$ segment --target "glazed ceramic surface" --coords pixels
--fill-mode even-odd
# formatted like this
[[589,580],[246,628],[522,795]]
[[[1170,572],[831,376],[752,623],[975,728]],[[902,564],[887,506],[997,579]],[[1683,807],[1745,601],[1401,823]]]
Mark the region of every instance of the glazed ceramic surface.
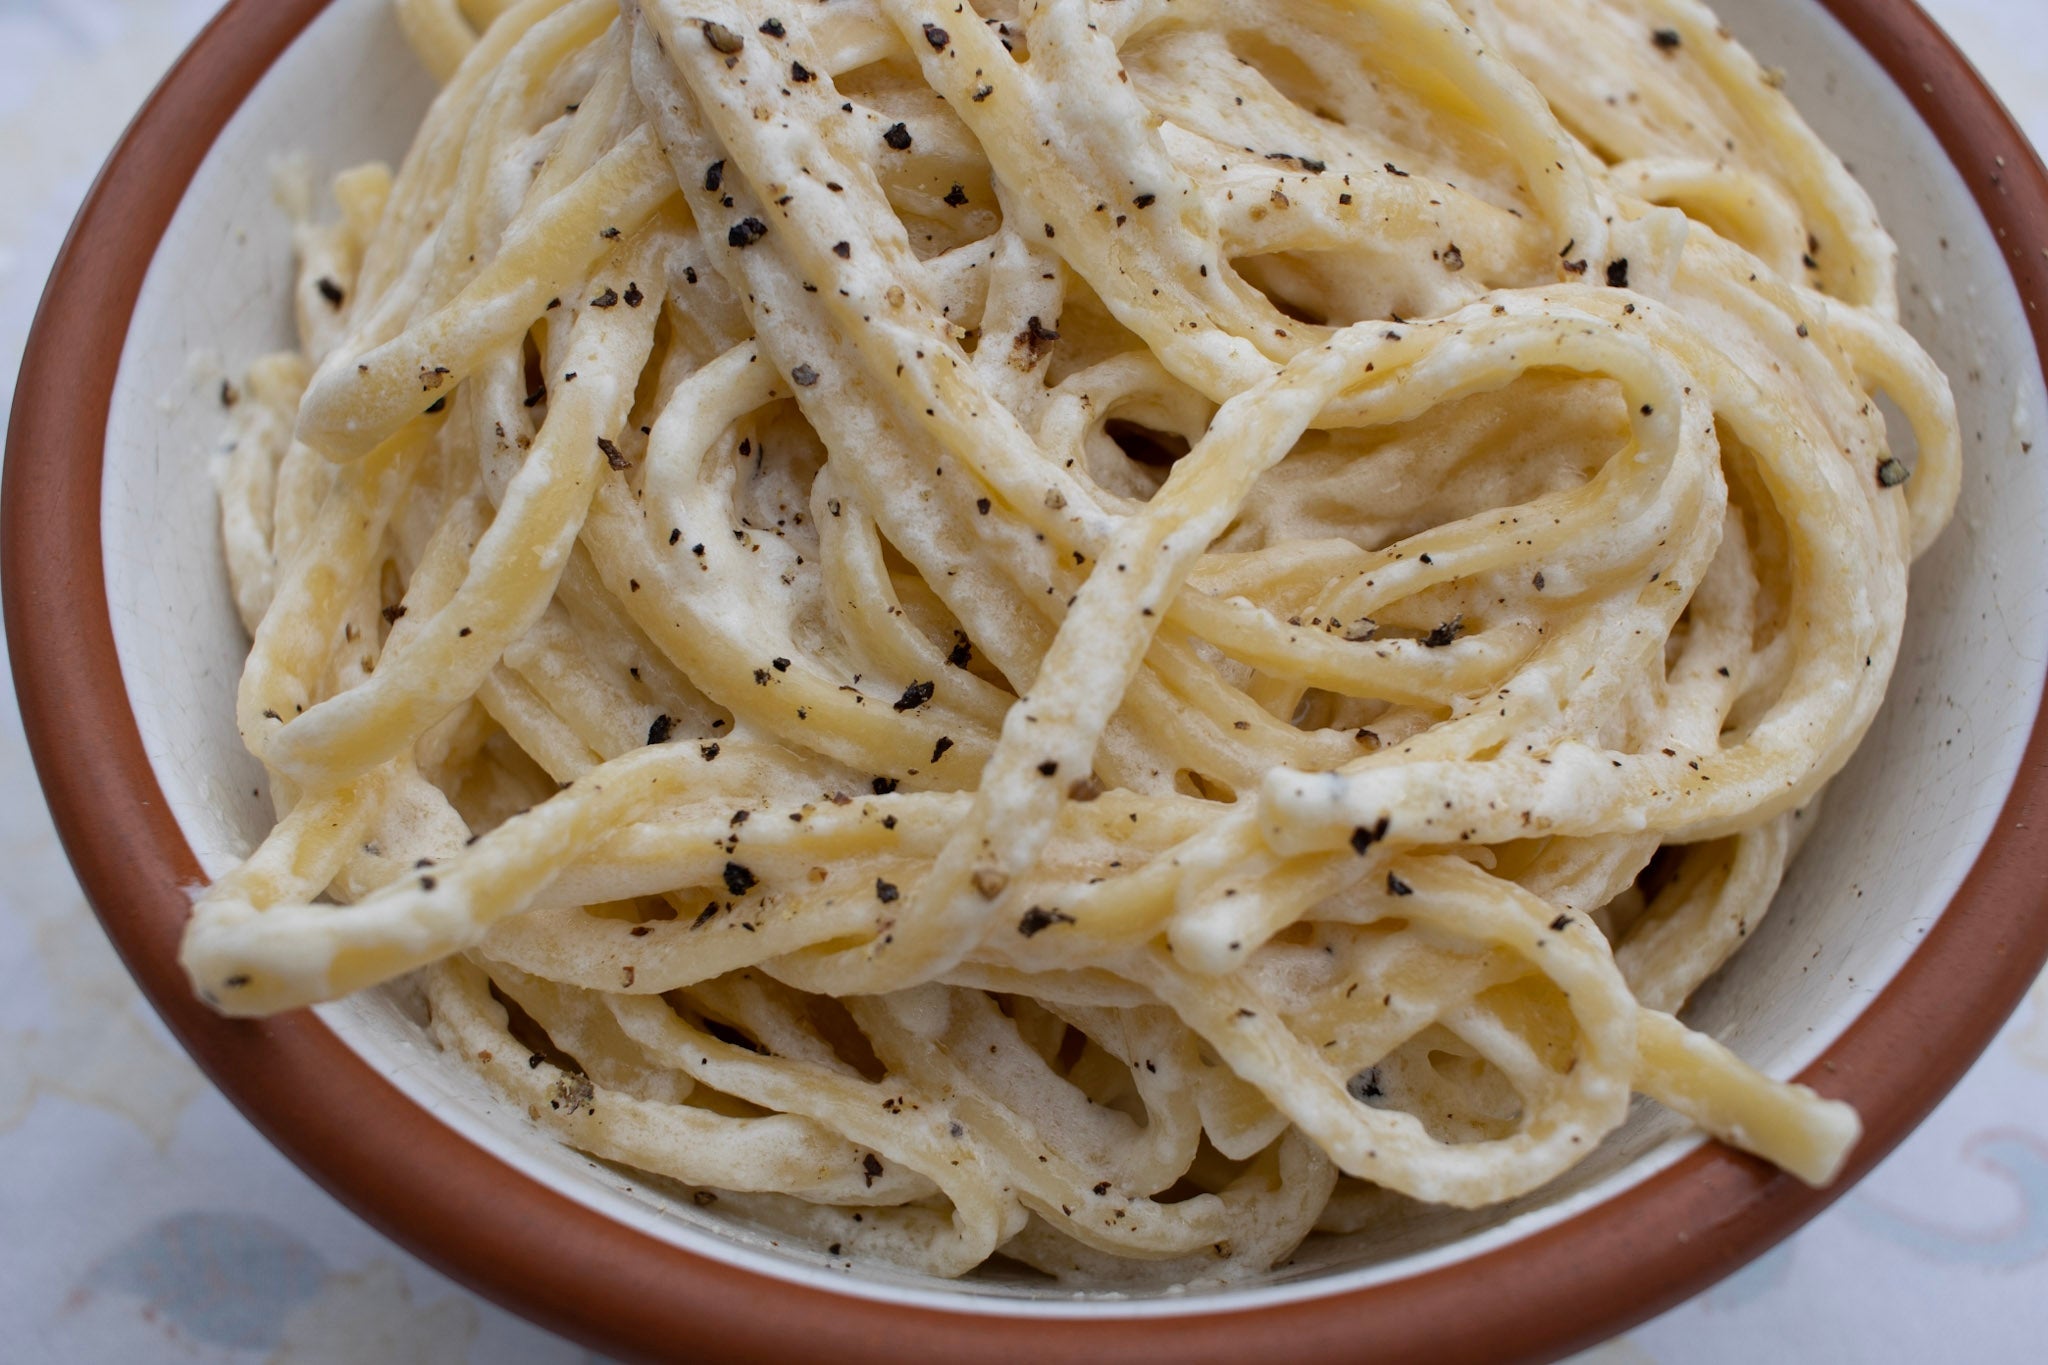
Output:
[[[1791,1076],[1821,1055],[1894,975],[1955,892],[1998,815],[2038,709],[2048,643],[2047,466],[2029,453],[2048,407],[2035,348],[1991,231],[1939,145],[1886,75],[1813,0],[1721,0],[1717,10],[1762,59],[1789,71],[1788,92],[1871,191],[1900,247],[1907,322],[1954,380],[1969,463],[1957,521],[1915,571],[1907,635],[1888,701],[1855,760],[1823,799],[1816,829],[1759,932],[1693,1004],[1688,1018],[1773,1075]],[[207,156],[159,247],[134,313],[109,412],[101,510],[107,599],[123,678],[157,782],[202,867],[215,875],[245,854],[271,823],[262,772],[234,734],[232,698],[247,645],[228,596],[210,470],[225,427],[220,384],[259,354],[289,344],[290,232],[277,192],[295,157],[319,181],[359,160],[399,158],[433,92],[405,50],[384,0],[336,0],[259,83]],[[412,994],[398,986],[322,1008],[327,1026],[415,1102],[511,1166],[609,1218],[710,1258],[843,1293],[971,1312],[1126,1316],[1272,1304],[1397,1279],[1515,1242],[1625,1191],[1682,1157],[1698,1140],[1648,1103],[1580,1168],[1538,1195],[1478,1215],[1418,1208],[1392,1233],[1314,1239],[1270,1280],[1217,1297],[1187,1294],[1108,1302],[994,1274],[952,1283],[830,1263],[558,1146],[431,1045]]]

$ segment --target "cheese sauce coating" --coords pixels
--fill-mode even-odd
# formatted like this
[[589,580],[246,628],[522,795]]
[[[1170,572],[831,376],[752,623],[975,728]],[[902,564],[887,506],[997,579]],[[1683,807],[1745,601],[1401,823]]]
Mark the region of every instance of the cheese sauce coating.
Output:
[[[1756,928],[1815,808],[1879,707],[1901,637],[1909,565],[1952,512],[1960,450],[1947,381],[1899,325],[1894,250],[1868,199],[1754,59],[1691,0],[398,0],[399,18],[443,88],[402,166],[343,173],[332,222],[300,221],[299,350],[251,367],[220,486],[226,561],[252,647],[235,703],[243,739],[270,771],[278,824],[247,862],[198,895],[182,956],[197,990],[228,1014],[267,1014],[417,974],[436,1039],[564,1144],[686,1185],[702,1202],[826,1256],[959,1276],[999,1255],[1084,1289],[1223,1284],[1265,1274],[1313,1231],[1363,1231],[1408,1199],[1476,1208],[1539,1188],[1591,1152],[1640,1092],[1812,1183],[1833,1178],[1859,1131],[1848,1107],[1763,1075],[1673,1016]],[[1914,448],[1893,453],[1879,394],[1904,414]]]

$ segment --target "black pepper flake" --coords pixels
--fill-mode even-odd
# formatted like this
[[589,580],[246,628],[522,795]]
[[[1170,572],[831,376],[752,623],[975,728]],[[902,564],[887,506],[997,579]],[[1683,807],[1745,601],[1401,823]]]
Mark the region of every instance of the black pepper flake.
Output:
[[985,84],[977,88],[971,96],[972,101],[977,103],[985,101],[994,91],[994,86]]
[[748,216],[732,226],[728,233],[728,246],[741,249],[751,246],[767,235],[768,230],[767,225],[752,216]]
[[1541,571],[1537,571],[1532,578],[1532,585],[1538,591],[1543,591],[1546,585],[1545,575]]
[[700,745],[700,754],[703,760],[707,762],[714,760],[719,756],[720,747],[716,742]]
[[815,80],[815,74],[799,62],[792,61],[790,69],[790,77],[793,83],[809,83]]
[[672,528],[671,534],[668,541],[669,546],[673,546],[677,544],[681,537],[681,533],[680,528]]
[[524,401],[524,406],[529,409],[533,408],[545,399],[547,391],[544,385],[533,390]]
[[1669,28],[1660,28],[1653,31],[1651,37],[1655,46],[1663,51],[1672,52],[1680,48],[1683,41],[1682,36],[1677,30]]
[[932,23],[924,23],[922,27],[923,34],[931,47],[937,51],[943,51],[950,42],[950,34],[944,29]]
[[777,657],[771,660],[771,664],[777,672],[787,672],[790,666],[791,662],[788,658],[782,657]]
[[956,631],[954,644],[947,658],[947,663],[953,667],[964,668],[970,663],[972,656],[972,644],[963,632]]
[[876,776],[871,781],[871,791],[878,796],[887,795],[893,793],[897,790],[899,783],[898,779],[892,777]]
[[1562,268],[1568,273],[1575,275],[1585,275],[1589,263],[1583,258],[1578,260],[1565,262]]
[[986,497],[981,497],[976,500],[976,507],[979,514],[984,515],[988,515],[993,507],[990,499]]
[[875,882],[877,899],[884,903],[890,903],[896,901],[900,894],[899,889],[893,884],[878,877]]
[[621,235],[621,230],[615,226],[608,226],[600,232],[601,239],[610,240],[617,240]]
[[1615,288],[1627,288],[1629,280],[1629,261],[1625,258],[1619,258],[1609,263],[1606,269],[1606,277],[1608,285]]
[[644,294],[637,288],[637,282],[629,283],[628,288],[623,295],[623,300],[629,307],[638,308],[644,301]]
[[598,437],[597,445],[612,469],[622,471],[630,468],[630,463],[619,450],[616,445],[606,438]]
[[786,36],[786,31],[780,19],[770,18],[759,26],[758,31],[768,36],[782,38]]
[[1454,273],[1462,271],[1465,265],[1464,257],[1461,250],[1456,243],[1450,243],[1441,256],[1441,263],[1446,271]]
[[720,910],[719,904],[714,900],[707,903],[693,921],[690,927],[694,930],[702,927],[712,919]]
[[955,182],[944,198],[944,202],[950,206],[958,208],[967,204],[969,200],[962,184]]
[[730,894],[736,897],[745,896],[757,883],[757,879],[750,869],[736,862],[728,861],[723,870],[723,880]]
[[419,879],[420,888],[424,891],[431,892],[437,887],[437,880],[431,876],[421,876]]
[[1567,914],[1559,914],[1550,923],[1550,929],[1554,932],[1562,932],[1571,925],[1573,919]]
[[684,275],[687,283],[693,285],[697,284],[699,278],[697,272],[693,266],[685,266],[684,271]]
[[1029,369],[1034,367],[1038,361],[1060,338],[1060,333],[1045,326],[1039,316],[1033,315],[1028,318],[1026,328],[1018,333],[1013,340],[1013,346],[1021,353],[1016,359],[1022,362],[1022,368]]
[[1388,817],[1383,816],[1372,826],[1355,826],[1348,841],[1356,854],[1363,855],[1372,845],[1385,837],[1389,826]]
[[1413,894],[1413,888],[1391,871],[1387,874],[1386,887],[1389,895],[1397,897],[1405,897]]
[[318,293],[333,307],[338,309],[344,304],[345,294],[341,287],[331,278],[323,276],[317,283]]
[[1356,1100],[1364,1102],[1381,1097],[1384,1093],[1379,1084],[1377,1068],[1370,1068],[1350,1078],[1346,1085],[1347,1092]]
[[608,287],[603,293],[591,300],[591,307],[599,309],[609,309],[617,306],[620,300],[616,290]]
[[850,259],[851,253],[850,243],[846,241],[840,241],[835,244],[833,248],[834,253],[842,259]]
[[1895,458],[1888,457],[1877,465],[1877,480],[1881,487],[1891,488],[1903,484],[1910,476],[1910,472],[1904,464]]
[[703,20],[702,29],[709,47],[724,55],[732,55],[742,51],[744,44],[744,38],[723,25],[711,20]]
[[935,764],[954,746],[954,742],[948,736],[942,736],[935,743],[930,762]]
[[[239,395],[232,382],[224,379],[221,384],[220,391],[220,401],[223,407],[232,408],[239,402]],[[367,367],[358,367],[367,373]]]
[[879,1158],[874,1153],[868,1153],[863,1156],[862,1163],[866,1184],[871,1187],[875,1180],[883,1174],[884,1168]]
[[1422,641],[1426,648],[1439,648],[1447,646],[1460,637],[1465,629],[1462,615],[1457,615],[1433,629]]
[[893,150],[904,151],[911,147],[913,138],[905,123],[898,122],[884,132],[882,141]]
[[893,705],[893,709],[898,712],[906,712],[922,706],[931,700],[935,692],[935,683],[931,681],[914,682],[907,687],[900,697]]
[[1059,765],[1057,761],[1049,759],[1040,763],[1037,768],[1040,775],[1048,778],[1057,774]]
[[1383,167],[1388,173],[1401,178],[1409,178],[1409,173],[1402,170],[1390,162],[1385,162]]
[[725,161],[721,159],[713,162],[706,169],[703,184],[706,192],[718,192],[721,188]]
[[646,743],[651,746],[667,742],[671,736],[674,722],[670,716],[664,713],[658,715],[651,724],[647,736]]
[[1047,910],[1041,907],[1033,906],[1019,920],[1019,933],[1028,938],[1057,924],[1076,924],[1074,917],[1057,910]]
[[808,363],[796,366],[791,373],[792,380],[798,387],[810,387],[816,384],[819,377],[817,371]]
[[383,607],[381,615],[387,624],[392,624],[405,616],[408,610],[403,604]]
[[1144,193],[1135,197],[1133,201],[1136,208],[1143,209],[1148,208],[1156,202],[1156,195],[1151,193]]

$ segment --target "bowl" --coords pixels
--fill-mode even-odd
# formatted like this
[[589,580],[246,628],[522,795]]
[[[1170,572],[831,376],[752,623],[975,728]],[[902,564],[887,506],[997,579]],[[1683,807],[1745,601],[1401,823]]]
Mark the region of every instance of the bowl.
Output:
[[1210,1294],[1077,1295],[994,1273],[955,1283],[826,1261],[548,1140],[426,1040],[418,1004],[402,985],[257,1023],[221,1020],[195,1001],[174,956],[192,888],[242,857],[270,824],[263,774],[235,737],[231,699],[246,645],[227,590],[208,462],[222,434],[224,376],[289,338],[290,245],[275,186],[284,158],[298,153],[319,173],[402,152],[432,92],[382,0],[234,0],[153,95],[105,169],[57,266],[21,371],[0,501],[0,573],[20,701],[39,774],[80,882],[130,969],[187,1049],[267,1136],[346,1204],[428,1261],[516,1311],[616,1355],[780,1359],[830,1351],[845,1361],[924,1358],[1238,1359],[1275,1346],[1303,1361],[1416,1356],[1445,1362],[1550,1357],[1644,1319],[1732,1270],[1811,1218],[1894,1146],[1965,1072],[2048,954],[2048,804],[2048,735],[2040,726],[2048,605],[2048,452],[2030,453],[2048,410],[2037,346],[2048,341],[2048,174],[1967,63],[1909,0],[1721,0],[1720,9],[1869,188],[1901,246],[1907,322],[1954,379],[1969,461],[1958,519],[1914,573],[1911,616],[1890,696],[1758,934],[1692,1004],[1688,1017],[1767,1070],[1855,1103],[1867,1130],[1841,1182],[1819,1192],[1693,1134],[1646,1102],[1584,1165],[1540,1193],[1476,1214],[1416,1207],[1392,1232],[1314,1239],[1264,1281]]

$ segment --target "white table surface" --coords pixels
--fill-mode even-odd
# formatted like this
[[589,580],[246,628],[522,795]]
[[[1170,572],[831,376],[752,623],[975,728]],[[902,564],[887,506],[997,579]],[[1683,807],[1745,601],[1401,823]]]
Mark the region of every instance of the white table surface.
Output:
[[[0,1359],[44,1361],[543,1365],[597,1358],[472,1296],[369,1230],[267,1146],[168,1040],[100,935],[61,853],[33,777],[6,673],[0,676],[0,1140]],[[1716,1365],[1720,1362],[2036,1361],[2048,1358],[2048,978],[1935,1115],[1871,1177],[1795,1238],[1696,1299],[1580,1358],[1574,1365]],[[94,173],[140,100],[211,13],[218,0],[0,0],[0,358],[0,410],[10,402],[22,347],[51,262]],[[2041,145],[2048,146],[2048,0],[1925,0]]]

